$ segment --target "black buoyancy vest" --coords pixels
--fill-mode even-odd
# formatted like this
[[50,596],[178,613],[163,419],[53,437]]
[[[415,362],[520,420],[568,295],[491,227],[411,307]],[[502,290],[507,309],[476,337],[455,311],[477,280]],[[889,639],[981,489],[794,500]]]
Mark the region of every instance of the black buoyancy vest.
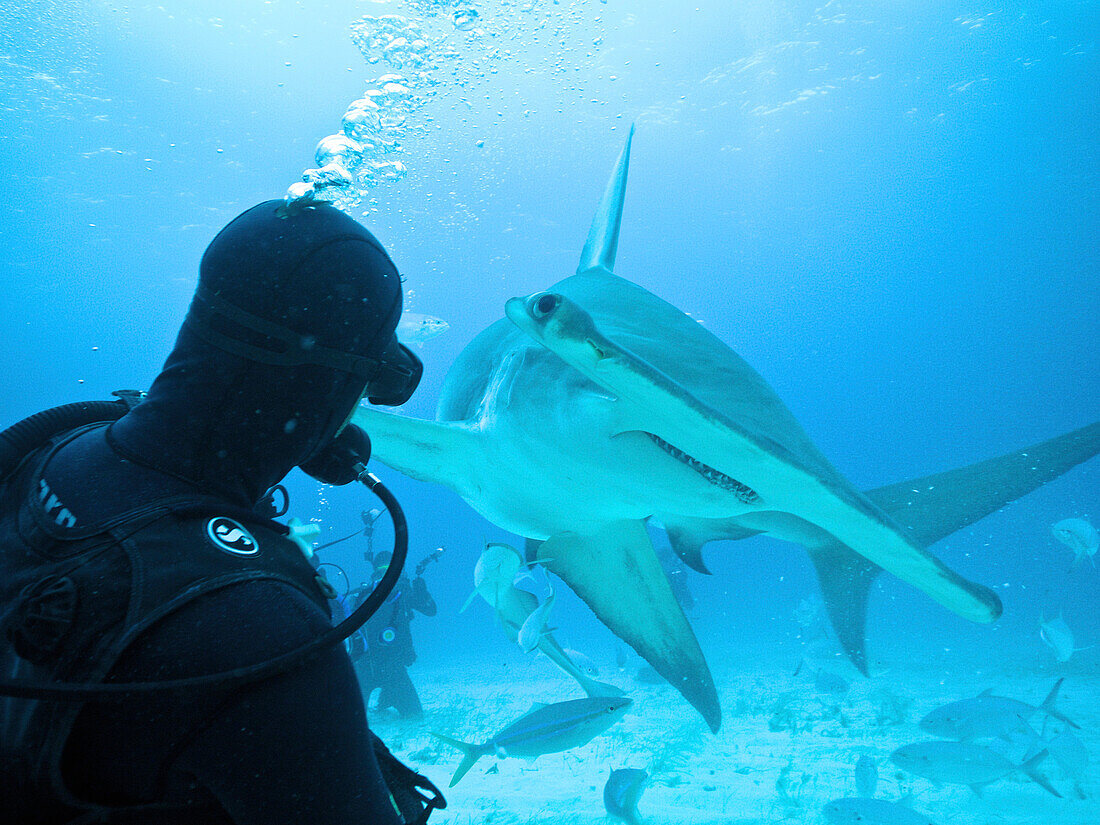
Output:
[[[98,424],[67,433],[24,460],[19,470],[0,483],[0,678],[44,682],[102,682],[130,643],[153,624],[203,594],[248,581],[261,579],[281,581],[303,592],[327,614],[330,606],[299,546],[282,534],[283,527],[258,515],[252,520],[224,502],[169,479],[159,495],[148,495],[148,486],[129,510],[98,520],[76,520],[43,476],[50,461],[65,445],[106,425]],[[60,768],[62,750],[83,702],[0,698],[0,808],[16,805],[79,805],[65,787]]]

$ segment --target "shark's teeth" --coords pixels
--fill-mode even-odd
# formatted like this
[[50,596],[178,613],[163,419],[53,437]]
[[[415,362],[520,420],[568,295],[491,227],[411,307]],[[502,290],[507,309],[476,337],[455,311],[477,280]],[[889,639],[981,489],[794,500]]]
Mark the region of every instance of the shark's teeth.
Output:
[[676,459],[690,467],[705,478],[710,483],[732,493],[740,501],[746,504],[755,504],[759,502],[759,494],[751,488],[713,468],[693,457],[654,434],[649,432],[645,433],[664,451]]

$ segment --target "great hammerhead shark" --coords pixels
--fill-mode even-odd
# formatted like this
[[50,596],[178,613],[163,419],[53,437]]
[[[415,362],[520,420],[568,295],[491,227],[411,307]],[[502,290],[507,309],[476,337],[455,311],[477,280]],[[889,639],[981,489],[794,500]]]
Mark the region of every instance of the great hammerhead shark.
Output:
[[576,591],[610,629],[629,644],[690,701],[715,732],[722,720],[717,695],[702,651],[663,574],[646,531],[647,519],[663,524],[677,553],[688,565],[705,572],[700,548],[708,541],[766,534],[803,545],[811,555],[836,634],[854,664],[865,672],[864,623],[870,584],[883,568],[969,620],[991,622],[1002,613],[994,591],[961,578],[926,550],[927,546],[1048,481],[1100,451],[1100,422],[1041,444],[975,465],[862,493],[831,466],[762,377],[718,338],[675,307],[639,286],[613,274],[628,170],[632,129],[596,214],[576,274],[540,293],[506,302],[506,316],[477,335],[455,360],[445,380],[435,422],[360,408],[353,419],[370,433],[377,458],[397,471],[452,488],[489,521],[528,539],[530,552]]

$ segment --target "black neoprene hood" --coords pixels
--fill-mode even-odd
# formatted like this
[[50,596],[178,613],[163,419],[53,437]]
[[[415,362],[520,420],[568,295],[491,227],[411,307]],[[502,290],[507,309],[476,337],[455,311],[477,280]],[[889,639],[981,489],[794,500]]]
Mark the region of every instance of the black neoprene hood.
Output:
[[288,211],[282,201],[271,200],[250,208],[217,234],[202,258],[196,294],[173,349],[144,402],[111,427],[109,441],[125,457],[195,482],[208,489],[252,501],[290,470],[320,452],[331,440],[377,372],[399,347],[394,334],[401,313],[402,285],[396,267],[374,236],[356,221],[327,203]]
[[[200,334],[212,328],[221,346],[232,340],[252,349],[246,356],[278,364],[286,354],[284,344],[217,311],[227,306],[294,333],[311,349],[362,357],[378,357],[391,339],[400,316],[402,292],[398,272],[379,242],[363,226],[328,203],[288,211],[282,201],[267,201],[245,212],[223,229],[206,250],[201,262],[199,287],[189,320],[202,313],[202,323],[195,324]],[[217,303],[211,316],[203,311],[211,299]],[[310,353],[306,349],[299,354],[308,362]]]

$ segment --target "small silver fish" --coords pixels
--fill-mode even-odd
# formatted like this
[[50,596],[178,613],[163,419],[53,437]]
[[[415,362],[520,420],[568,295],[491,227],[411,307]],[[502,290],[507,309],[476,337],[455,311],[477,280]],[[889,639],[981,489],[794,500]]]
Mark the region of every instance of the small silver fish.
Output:
[[[814,688],[816,692],[825,693],[841,696],[846,695],[850,688],[848,681],[838,674],[820,667],[814,671]],[[804,666],[811,667],[806,659],[802,658],[792,676],[799,676]]]
[[890,759],[901,769],[938,783],[967,785],[979,795],[985,786],[1019,770],[1056,797],[1063,797],[1036,768],[1049,755],[1045,749],[1021,764],[1015,764],[1002,755],[986,747],[963,742],[941,741],[925,741],[902,746],[893,752]]
[[1100,534],[1094,526],[1085,519],[1077,518],[1060,520],[1051,527],[1051,531],[1055,538],[1061,542],[1074,552],[1074,561],[1071,569],[1076,569],[1083,559],[1087,557],[1095,568],[1095,562],[1094,558],[1100,548]]
[[513,580],[513,585],[516,589],[524,591],[536,597],[540,601],[547,599],[552,593],[552,587],[545,569],[542,565],[536,564],[522,567]]
[[816,598],[810,599],[804,598],[799,601],[797,606],[792,612],[794,619],[800,626],[806,628],[818,620],[821,613],[820,599]]
[[919,723],[921,729],[935,736],[960,741],[967,741],[986,738],[1006,738],[1016,732],[1035,735],[1028,721],[1040,713],[1060,720],[1073,727],[1079,727],[1056,708],[1058,693],[1064,679],[1059,679],[1039,707],[1007,697],[995,696],[988,690],[975,697],[948,703],[928,713]]
[[465,742],[433,732],[434,736],[462,751],[465,755],[448,786],[453,787],[483,755],[497,754],[498,758],[511,757],[535,758],[543,754],[554,753],[582,746],[620,720],[632,704],[632,700],[626,697],[593,697],[538,706],[481,744]]
[[402,343],[422,345],[426,341],[446,331],[450,327],[447,322],[437,317],[411,312],[407,312],[402,314],[396,330],[397,337]]
[[549,615],[556,598],[552,591],[547,599],[534,610],[523,623],[518,633],[517,642],[525,653],[530,653],[537,647],[540,639],[546,632]]
[[827,693],[836,696],[842,696],[848,693],[850,686],[847,680],[838,674],[824,669],[817,671],[814,684],[815,691],[822,693]]
[[1074,638],[1072,632],[1066,623],[1061,613],[1056,619],[1046,620],[1040,619],[1040,634],[1042,641],[1050,647],[1058,662],[1067,662],[1078,649],[1074,647]]
[[[518,643],[521,628],[538,606],[536,596],[515,586],[515,582],[526,565],[519,551],[509,545],[494,542],[487,544],[475,566],[474,575],[475,589],[461,609],[466,609],[476,596],[480,595],[494,610],[501,625],[510,639]],[[577,681],[588,696],[618,696],[623,692],[615,686],[596,681],[588,676],[570,660],[548,629],[537,636],[536,646],[552,662]]]
[[577,666],[583,673],[592,678],[598,678],[600,675],[600,668],[595,661],[585,654],[573,648],[564,648],[564,652]]

